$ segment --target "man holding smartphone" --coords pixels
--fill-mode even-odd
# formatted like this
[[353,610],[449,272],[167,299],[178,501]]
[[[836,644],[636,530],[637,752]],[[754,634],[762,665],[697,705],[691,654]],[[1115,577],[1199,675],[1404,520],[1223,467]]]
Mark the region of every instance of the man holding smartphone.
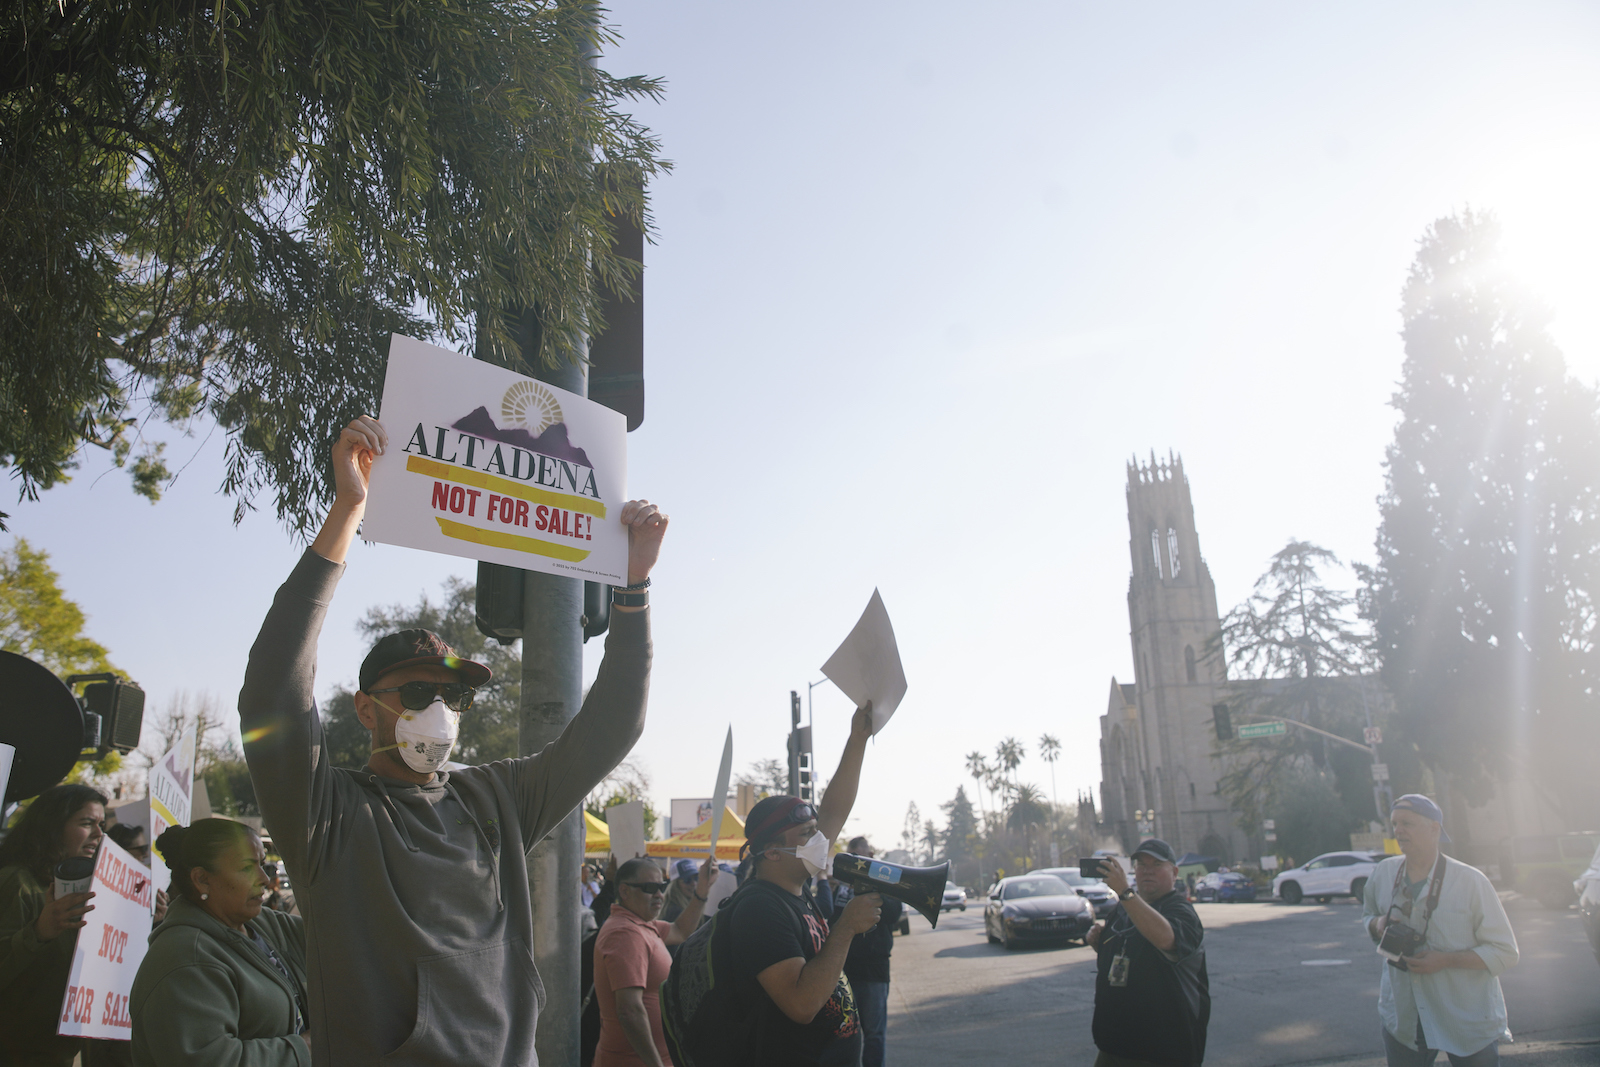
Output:
[[1093,1037],[1099,1052],[1095,1067],[1190,1067],[1203,1061],[1210,1007],[1209,986],[1203,944],[1203,927],[1194,909],[1177,890],[1178,869],[1174,850],[1162,839],[1143,841],[1132,855],[1134,886],[1114,856],[1080,861],[1084,877],[1099,877],[1117,894],[1120,904],[1105,921],[1091,928],[1086,940],[1098,955]]

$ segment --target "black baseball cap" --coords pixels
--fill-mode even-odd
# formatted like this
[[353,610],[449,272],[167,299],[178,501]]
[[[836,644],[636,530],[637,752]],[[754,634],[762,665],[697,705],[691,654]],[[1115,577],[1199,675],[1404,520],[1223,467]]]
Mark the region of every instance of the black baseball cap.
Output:
[[359,688],[365,693],[384,675],[401,668],[423,664],[436,664],[458,672],[463,683],[476,688],[491,680],[492,671],[483,664],[458,657],[453,649],[435,632],[419,628],[405,630],[385,636],[376,643],[362,664],[359,676]]
[[1131,855],[1130,860],[1141,854],[1146,854],[1168,863],[1177,866],[1177,857],[1172,847],[1164,840],[1152,838],[1141,842]]

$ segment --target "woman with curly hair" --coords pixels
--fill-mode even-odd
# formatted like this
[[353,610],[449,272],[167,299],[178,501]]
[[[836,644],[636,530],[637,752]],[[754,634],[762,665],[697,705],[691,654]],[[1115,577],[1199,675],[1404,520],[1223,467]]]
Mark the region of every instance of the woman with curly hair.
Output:
[[84,1045],[80,1038],[58,1036],[56,1030],[80,928],[87,924],[83,916],[94,908],[91,892],[55,897],[53,871],[57,864],[72,857],[94,858],[104,835],[106,797],[92,787],[62,783],[44,791],[26,809],[0,845],[0,1062],[35,1067],[69,1067]]

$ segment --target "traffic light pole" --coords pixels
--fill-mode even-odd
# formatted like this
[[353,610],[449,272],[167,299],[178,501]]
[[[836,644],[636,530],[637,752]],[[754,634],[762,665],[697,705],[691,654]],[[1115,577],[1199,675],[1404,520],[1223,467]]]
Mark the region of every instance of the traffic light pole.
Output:
[[[574,811],[530,852],[527,861],[534,934],[533,955],[547,998],[538,1020],[535,1043],[539,1063],[551,1067],[578,1067],[581,1057],[580,867],[584,844],[582,811]],[[524,576],[522,684],[519,723],[519,753],[532,754],[557,738],[580,708],[582,698],[584,581],[530,570]],[[524,347],[524,357],[538,379],[579,395],[587,395],[586,364],[567,361],[552,370],[538,360],[536,329],[531,344]]]

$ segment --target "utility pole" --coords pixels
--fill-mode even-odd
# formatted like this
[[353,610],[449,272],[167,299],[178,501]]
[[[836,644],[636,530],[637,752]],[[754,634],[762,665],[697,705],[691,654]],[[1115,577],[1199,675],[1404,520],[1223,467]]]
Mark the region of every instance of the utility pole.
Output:
[[801,712],[800,699],[797,691],[791,691],[791,730],[788,740],[788,791],[791,796],[800,796],[800,724]]
[[[546,1002],[538,1020],[535,1043],[539,1063],[557,1067],[577,1067],[581,1058],[580,866],[584,847],[582,812],[577,809],[529,852],[527,866],[532,904],[535,963],[546,992]],[[518,749],[521,756],[536,753],[558,738],[582,704],[584,585],[583,580],[527,570],[523,583],[522,679]],[[528,310],[518,337],[524,360],[538,379],[581,396],[587,396],[587,365],[566,359],[556,368],[546,367],[539,358],[539,331],[535,311]]]

